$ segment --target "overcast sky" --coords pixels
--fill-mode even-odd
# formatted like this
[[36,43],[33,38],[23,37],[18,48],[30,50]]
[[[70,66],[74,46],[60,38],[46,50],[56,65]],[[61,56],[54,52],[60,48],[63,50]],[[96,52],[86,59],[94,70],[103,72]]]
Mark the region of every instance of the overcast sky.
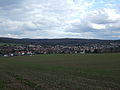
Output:
[[78,38],[97,39],[120,39],[120,0],[0,0],[0,37],[24,38]]

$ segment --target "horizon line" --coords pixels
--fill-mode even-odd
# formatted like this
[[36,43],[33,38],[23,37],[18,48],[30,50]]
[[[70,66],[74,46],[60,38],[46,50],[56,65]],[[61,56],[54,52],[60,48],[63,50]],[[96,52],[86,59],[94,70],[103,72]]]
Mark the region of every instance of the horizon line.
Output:
[[80,39],[93,40],[120,40],[120,39],[105,39],[93,38],[90,39],[86,38],[73,38],[75,37],[71,38],[23,38],[11,37],[0,37],[0,38],[4,38],[15,39],[46,39],[50,40],[55,39]]

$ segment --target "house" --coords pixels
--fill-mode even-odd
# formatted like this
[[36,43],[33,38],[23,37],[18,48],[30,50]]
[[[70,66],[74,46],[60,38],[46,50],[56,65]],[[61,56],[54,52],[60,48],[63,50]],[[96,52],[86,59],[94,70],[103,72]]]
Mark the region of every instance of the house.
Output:
[[13,55],[15,54],[10,54],[11,57],[15,56]]
[[6,55],[5,53],[4,57],[8,57],[7,53]]

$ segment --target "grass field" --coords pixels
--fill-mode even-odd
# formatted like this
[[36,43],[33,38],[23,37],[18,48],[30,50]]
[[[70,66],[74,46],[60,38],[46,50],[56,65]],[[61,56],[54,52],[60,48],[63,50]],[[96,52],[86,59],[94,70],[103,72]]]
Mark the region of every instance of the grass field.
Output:
[[120,90],[120,54],[87,54],[83,55],[77,54],[56,54],[50,55],[39,55],[35,56],[7,57],[0,57],[0,90]]

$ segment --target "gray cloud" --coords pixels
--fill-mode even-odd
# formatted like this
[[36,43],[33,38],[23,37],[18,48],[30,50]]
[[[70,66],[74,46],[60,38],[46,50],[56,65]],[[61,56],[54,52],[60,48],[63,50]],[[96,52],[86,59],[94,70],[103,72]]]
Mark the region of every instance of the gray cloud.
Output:
[[[74,2],[71,0],[57,0],[59,1],[53,0],[31,0],[33,1],[27,0],[0,0],[0,36],[5,36],[21,38],[59,38],[63,37],[72,38],[72,37],[79,38],[93,38],[112,39],[113,33],[113,31],[117,31],[116,32],[120,30],[120,14],[118,9],[105,7],[98,9],[99,8],[96,9],[94,5],[97,3],[99,3],[94,0],[91,0],[91,2],[83,0],[79,0],[79,2]],[[119,38],[114,38],[116,39],[120,38],[118,37]],[[105,4],[107,7],[106,3]]]
[[93,33],[96,38],[98,37],[99,38],[104,38],[102,39],[106,38],[110,39],[114,38],[111,36],[113,35],[112,31],[120,31],[120,25],[119,27],[120,23],[120,14],[118,13],[117,12],[115,9],[109,9],[105,8],[105,9],[94,10],[87,13],[86,14],[84,18],[80,20],[82,22],[77,23],[77,25],[73,23],[72,26],[72,28],[69,28],[68,31],[70,30],[72,32],[79,32],[77,33],[85,32],[89,32]]
[[0,6],[3,7],[12,5],[21,4],[19,3],[23,0],[0,0]]

